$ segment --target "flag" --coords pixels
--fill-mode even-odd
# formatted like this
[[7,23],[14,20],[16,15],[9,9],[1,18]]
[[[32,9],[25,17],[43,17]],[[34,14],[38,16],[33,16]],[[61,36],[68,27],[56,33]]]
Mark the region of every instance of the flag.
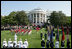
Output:
[[47,26],[48,32],[48,36],[50,36],[50,32],[48,31],[50,31],[49,26]]
[[57,25],[57,29],[56,40],[59,40],[59,27]]
[[67,36],[69,33],[69,27],[67,25]]
[[66,40],[65,39],[64,30],[63,25],[62,27],[62,41]]
[[53,30],[51,30],[50,39],[51,41],[53,38]]
[[69,38],[69,27],[67,25],[67,41]]

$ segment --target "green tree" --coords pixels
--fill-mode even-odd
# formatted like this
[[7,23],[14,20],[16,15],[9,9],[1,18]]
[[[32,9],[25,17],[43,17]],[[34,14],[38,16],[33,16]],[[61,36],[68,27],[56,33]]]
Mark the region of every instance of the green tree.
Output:
[[26,11],[17,11],[15,19],[16,19],[17,23],[17,24],[21,25],[19,24],[24,25],[28,25],[29,23],[28,18],[25,12]]
[[55,26],[63,24],[64,26],[66,23],[66,19],[67,21],[66,16],[63,12],[62,14],[62,11],[56,12],[57,11],[53,11],[50,16],[50,23]]

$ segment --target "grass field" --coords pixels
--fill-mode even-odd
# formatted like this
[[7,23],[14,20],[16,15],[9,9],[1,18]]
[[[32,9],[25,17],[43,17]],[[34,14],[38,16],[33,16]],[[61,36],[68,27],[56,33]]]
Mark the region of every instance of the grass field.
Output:
[[[25,39],[29,39],[28,40],[29,45],[28,48],[41,48],[41,43],[40,34],[42,30],[43,33],[47,33],[47,30],[46,32],[44,28],[39,31],[37,33],[36,30],[32,30],[32,32],[29,36],[28,34],[22,35],[17,34],[19,35],[17,35],[18,37],[17,41],[19,41],[20,38],[22,38],[23,43]],[[8,43],[9,38],[13,39],[11,40],[14,41],[14,33],[13,36],[9,30],[4,30],[6,31],[1,31],[1,49],[2,47],[2,43],[5,37]],[[61,47],[61,35],[63,34],[60,34],[60,38],[59,36],[60,40],[59,43],[59,47]],[[69,35],[70,43],[70,49],[71,47],[71,34]],[[66,34],[65,37],[65,48],[67,47],[66,44],[67,46],[66,42],[67,42],[66,38]],[[54,44],[55,44],[56,39],[55,37]],[[46,43],[46,40],[45,41]],[[55,47],[54,46],[54,48],[55,48]]]

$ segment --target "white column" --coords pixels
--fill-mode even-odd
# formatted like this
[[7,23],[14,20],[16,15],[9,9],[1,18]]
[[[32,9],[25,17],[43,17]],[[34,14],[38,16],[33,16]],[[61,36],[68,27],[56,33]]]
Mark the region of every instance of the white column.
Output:
[[37,12],[36,14],[36,26],[37,24]]
[[30,22],[32,22],[31,17],[32,17],[30,13],[30,17],[29,18]]
[[43,13],[42,16],[42,23],[43,21],[44,17],[43,19]]
[[34,13],[33,15],[33,24],[34,22]]
[[39,24],[41,24],[41,19],[40,21],[41,17],[41,13],[39,13]]
[[45,23],[47,19],[46,18],[46,14],[44,14],[45,18]]

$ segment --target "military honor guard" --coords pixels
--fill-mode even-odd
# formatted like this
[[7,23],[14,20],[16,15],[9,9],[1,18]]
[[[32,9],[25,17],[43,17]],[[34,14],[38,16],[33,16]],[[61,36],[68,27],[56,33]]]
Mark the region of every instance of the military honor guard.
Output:
[[16,48],[17,46],[17,40],[13,41],[13,47]]
[[57,25],[57,32],[56,37],[55,48],[59,48],[59,27]]
[[21,48],[23,43],[21,37],[19,41],[18,40],[19,46],[19,48]]
[[11,41],[11,37],[8,42],[8,48],[13,48],[13,42]]
[[53,48],[54,48],[54,45],[53,40],[50,40],[50,47]]
[[26,44],[25,48],[28,48],[28,43],[27,39],[25,39],[24,44],[25,46]]
[[42,41],[43,34],[42,31],[40,34],[41,38]]
[[7,43],[6,39],[4,39],[3,44],[3,48],[7,48]]
[[41,47],[44,48],[45,48],[45,42],[44,37],[41,42]]
[[47,40],[46,43],[46,48],[49,48],[49,44],[51,44],[49,42],[51,41]]
[[45,41],[47,38],[47,34],[45,32],[44,37],[45,35]]

